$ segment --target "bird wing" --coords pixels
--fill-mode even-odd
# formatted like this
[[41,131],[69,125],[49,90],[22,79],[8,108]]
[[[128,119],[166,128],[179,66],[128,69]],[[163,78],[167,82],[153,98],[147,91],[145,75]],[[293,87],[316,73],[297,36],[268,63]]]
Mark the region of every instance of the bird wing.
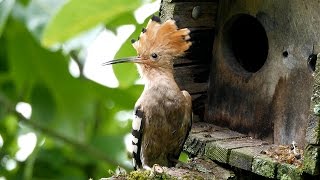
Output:
[[180,147],[180,151],[178,157],[176,158],[179,158],[181,152],[182,152],[184,144],[188,137],[192,127],[193,116],[192,107],[192,99],[190,95],[187,91],[182,91],[182,92],[185,97],[187,101],[185,115],[184,121],[186,121],[187,127],[187,131],[184,139]]
[[140,155],[141,153],[141,146],[143,131],[145,120],[145,115],[142,109],[141,105],[139,105],[135,107],[134,111],[134,115],[132,125],[132,133],[133,137],[132,141],[133,149],[133,165],[135,170],[142,167],[142,163]]

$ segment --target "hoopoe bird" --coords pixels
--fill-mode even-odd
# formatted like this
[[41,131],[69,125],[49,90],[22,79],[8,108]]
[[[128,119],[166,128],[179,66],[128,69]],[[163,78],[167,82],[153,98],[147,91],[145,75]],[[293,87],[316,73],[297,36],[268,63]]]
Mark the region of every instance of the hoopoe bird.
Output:
[[153,16],[149,21],[146,28],[143,29],[137,41],[133,40],[131,41],[137,52],[137,56],[121,59],[109,61],[103,64],[107,65],[127,62],[131,62],[136,64],[140,75],[145,82],[144,90],[135,105],[132,126],[132,132],[133,138],[132,142],[133,150],[133,165],[135,169],[149,169],[155,164],[163,166],[172,167],[177,163],[185,141],[191,128],[192,120],[192,103],[190,94],[186,91],[181,91],[174,79],[173,70],[173,60],[177,57],[184,55],[186,50],[188,50],[192,43],[187,40],[191,39],[189,35],[190,31],[186,28],[182,29],[178,29],[174,20],[168,20],[161,24],[159,17]]

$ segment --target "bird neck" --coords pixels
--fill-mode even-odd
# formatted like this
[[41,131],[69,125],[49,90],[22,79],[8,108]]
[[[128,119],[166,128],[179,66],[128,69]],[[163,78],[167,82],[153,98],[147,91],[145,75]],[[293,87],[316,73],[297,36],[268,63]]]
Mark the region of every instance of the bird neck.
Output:
[[171,69],[151,68],[149,69],[143,69],[139,70],[139,72],[141,76],[145,83],[145,89],[153,88],[154,87],[165,87],[166,89],[170,89],[180,91],[180,90],[174,78],[172,69]]

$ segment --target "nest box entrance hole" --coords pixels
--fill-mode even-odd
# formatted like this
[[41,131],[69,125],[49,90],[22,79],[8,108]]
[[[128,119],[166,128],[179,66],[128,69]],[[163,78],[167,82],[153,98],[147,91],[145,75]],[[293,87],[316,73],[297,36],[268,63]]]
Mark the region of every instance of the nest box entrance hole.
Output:
[[241,13],[230,16],[221,24],[218,35],[215,41],[213,59],[211,70],[210,79],[208,99],[208,121],[218,125],[224,126],[236,131],[247,134],[255,138],[263,139],[273,142],[273,123],[266,109],[270,109],[269,104],[263,97],[265,87],[268,85],[264,83],[261,72],[265,73],[262,69],[265,65],[268,58],[269,48],[268,36],[264,27],[257,18],[248,14]]
[[231,63],[236,63],[242,67],[246,72],[254,73],[260,70],[265,63],[266,59],[267,59],[269,46],[268,45],[268,40],[265,29],[255,17],[245,14],[239,14],[234,16],[225,24],[224,29],[223,38],[225,42],[226,46],[234,57],[235,62]]

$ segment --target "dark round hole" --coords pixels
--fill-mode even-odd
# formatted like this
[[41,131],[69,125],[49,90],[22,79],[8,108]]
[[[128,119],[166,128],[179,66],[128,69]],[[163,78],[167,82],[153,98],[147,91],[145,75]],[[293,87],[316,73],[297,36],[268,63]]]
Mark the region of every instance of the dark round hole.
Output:
[[282,53],[283,57],[288,57],[288,53],[289,52],[285,51]]
[[226,23],[224,37],[226,41],[228,47],[231,51],[236,60],[241,66],[245,70],[252,73],[257,72],[264,64],[267,58],[268,54],[268,40],[265,29],[261,24],[255,17],[245,14],[239,14],[234,16]]

